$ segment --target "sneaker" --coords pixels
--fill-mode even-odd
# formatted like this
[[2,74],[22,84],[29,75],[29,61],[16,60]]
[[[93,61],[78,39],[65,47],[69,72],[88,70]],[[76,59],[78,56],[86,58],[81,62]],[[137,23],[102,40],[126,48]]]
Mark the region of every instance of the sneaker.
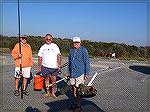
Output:
[[50,93],[46,93],[45,95],[44,93],[44,97],[50,97],[52,95]]
[[77,104],[72,105],[69,109],[69,110],[74,109],[72,110],[79,108],[77,109],[81,109],[81,106]]
[[77,107],[73,109],[72,108],[73,112],[81,112],[82,110],[82,108],[81,107]]
[[15,91],[14,95],[17,96],[19,96],[20,95],[19,90],[15,90]]
[[55,99],[58,97],[54,94],[51,94],[51,97]]
[[29,92],[25,90],[23,90],[23,94],[27,96],[29,95]]

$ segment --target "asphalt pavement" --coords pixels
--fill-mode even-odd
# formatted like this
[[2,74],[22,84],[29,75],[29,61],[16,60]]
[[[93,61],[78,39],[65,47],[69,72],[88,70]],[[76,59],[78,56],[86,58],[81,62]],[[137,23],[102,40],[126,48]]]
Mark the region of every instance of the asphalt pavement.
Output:
[[[94,59],[90,59],[91,65],[91,69],[90,76],[94,75],[95,72],[99,72],[93,84],[97,89],[97,96],[90,98],[84,98],[82,101],[82,112],[150,112],[150,76],[149,78],[150,72],[150,66],[149,62],[130,61],[126,61],[114,59],[104,59],[96,58]],[[57,94],[58,98],[56,99],[49,97],[46,98],[43,96],[45,92],[44,90],[40,91],[34,91],[33,82],[34,84],[34,78],[33,78],[37,71],[37,57],[34,58],[35,62],[34,66],[32,69],[32,76],[28,84],[28,90],[30,94],[29,96],[23,96],[22,100],[20,96],[18,97],[14,96],[14,87],[15,89],[13,74],[14,76],[14,69],[15,67],[12,58],[8,55],[4,55],[0,57],[2,59],[0,67],[0,85],[1,83],[0,95],[1,105],[0,105],[2,112],[71,112],[73,111],[68,109],[72,102],[72,95],[70,90],[66,94],[62,95],[59,94],[59,86],[62,86],[65,81],[62,82],[57,85]],[[63,58],[62,64],[67,62],[67,58]],[[63,68],[63,73],[67,73],[67,68]]]

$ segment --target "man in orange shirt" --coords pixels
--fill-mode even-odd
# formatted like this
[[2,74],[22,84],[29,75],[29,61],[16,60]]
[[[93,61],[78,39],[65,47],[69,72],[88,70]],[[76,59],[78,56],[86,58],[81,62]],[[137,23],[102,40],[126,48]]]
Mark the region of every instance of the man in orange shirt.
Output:
[[32,51],[31,47],[27,42],[27,36],[23,36],[20,38],[21,46],[21,53],[20,55],[19,43],[17,43],[13,49],[11,54],[15,62],[15,76],[14,74],[15,82],[15,91],[14,95],[17,96],[19,96],[20,95],[19,90],[19,84],[20,74],[19,76],[20,72],[20,60],[21,62],[22,68],[23,84],[23,94],[28,95],[29,95],[29,94],[26,89],[27,89],[27,81],[29,77],[30,79],[30,73],[32,65],[33,67],[33,62]]

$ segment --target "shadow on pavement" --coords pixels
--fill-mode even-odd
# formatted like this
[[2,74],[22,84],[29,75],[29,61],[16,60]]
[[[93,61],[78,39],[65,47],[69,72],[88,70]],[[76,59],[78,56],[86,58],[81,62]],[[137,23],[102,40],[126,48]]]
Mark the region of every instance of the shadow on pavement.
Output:
[[135,71],[137,71],[145,74],[150,75],[150,66],[145,66],[133,65],[134,66],[130,66],[129,68]]
[[[71,112],[73,111],[68,109],[71,105],[70,100],[68,99],[63,99],[65,100],[60,100],[52,102],[46,103],[47,106],[49,106],[49,108],[48,112]],[[85,99],[83,99],[82,102],[82,112],[91,112],[89,111],[94,112],[105,112],[101,109],[95,104],[91,101],[89,101]]]
[[27,107],[25,111],[26,112],[42,112],[37,109],[37,108]]
[[[74,101],[73,96],[71,90],[69,90],[63,95],[65,95],[69,98],[67,99],[59,100],[59,96],[62,95],[58,92],[55,94],[58,96],[58,100],[57,101],[45,103],[49,108],[48,112],[72,112],[72,110],[69,110],[69,109],[73,103],[73,99]],[[82,112],[91,112],[89,111],[94,112],[104,112],[103,110],[99,108],[96,104],[91,101],[89,101],[86,99],[82,99],[82,103],[81,104],[82,108]],[[67,84],[65,83],[67,82],[63,81],[57,84],[57,88],[61,89],[61,88]]]

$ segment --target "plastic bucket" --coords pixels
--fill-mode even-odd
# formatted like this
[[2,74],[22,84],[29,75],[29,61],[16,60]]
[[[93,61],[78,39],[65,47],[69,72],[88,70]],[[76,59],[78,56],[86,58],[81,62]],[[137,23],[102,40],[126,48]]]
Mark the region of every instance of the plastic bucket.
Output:
[[43,85],[44,79],[42,76],[38,75],[34,75],[34,91],[41,91],[43,89]]

